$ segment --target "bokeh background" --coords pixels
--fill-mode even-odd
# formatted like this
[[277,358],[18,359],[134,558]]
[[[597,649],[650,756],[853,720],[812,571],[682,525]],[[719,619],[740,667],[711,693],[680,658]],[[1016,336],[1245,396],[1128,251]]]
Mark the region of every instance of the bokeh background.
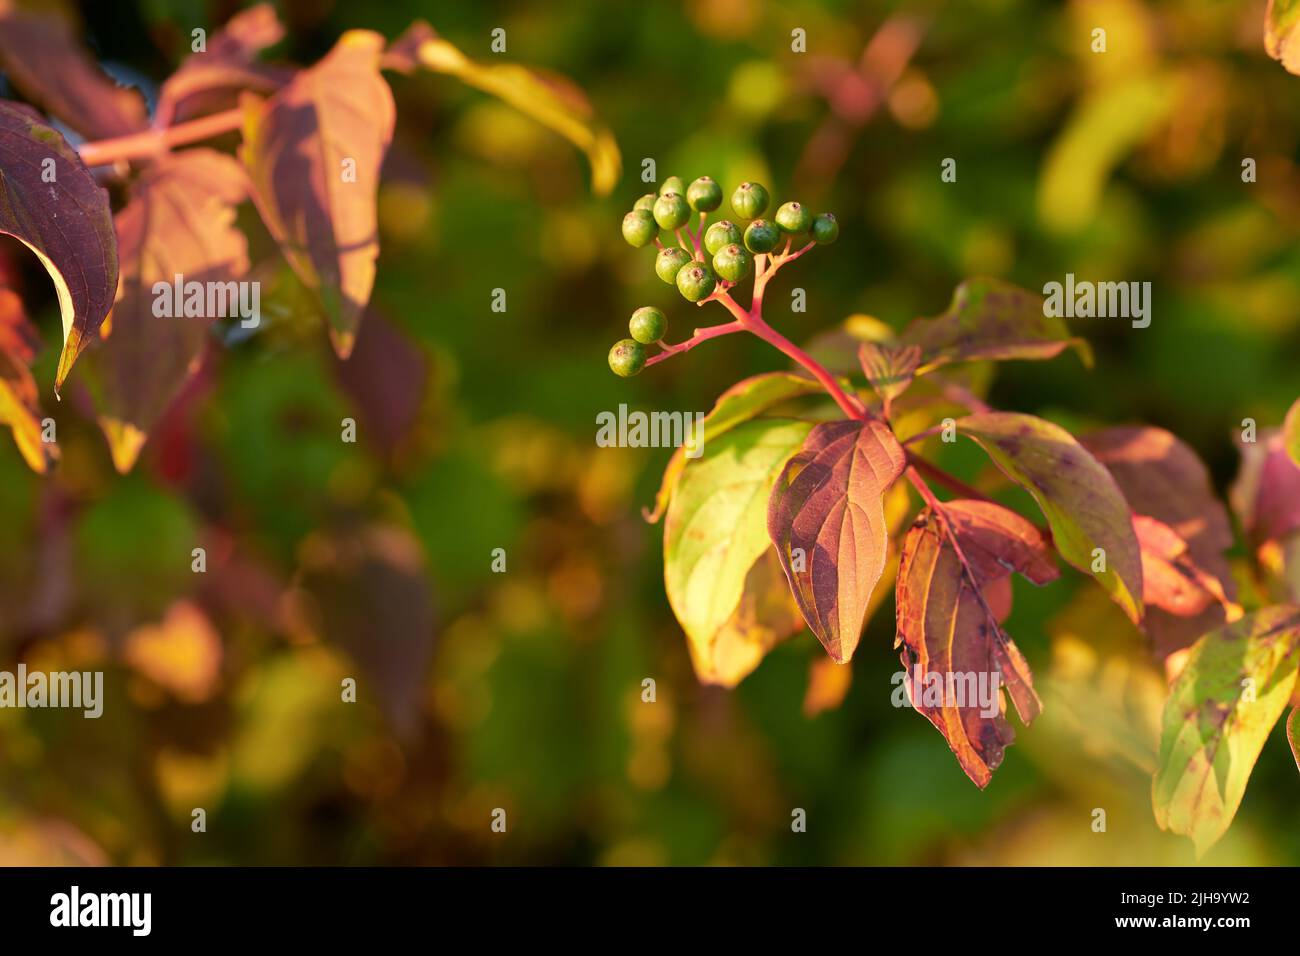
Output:
[[[1234,437],[1244,417],[1276,425],[1300,388],[1300,82],[1263,54],[1263,2],[761,2],[368,3],[286,0],[284,58],[314,62],[346,28],[372,27],[394,37],[419,15],[469,54],[487,58],[491,29],[506,28],[509,59],[564,73],[582,88],[621,146],[625,170],[612,196],[594,197],[583,155],[529,118],[446,77],[393,77],[399,125],[381,196],[381,254],[373,304],[353,359],[343,366],[275,262],[263,278],[264,329],[223,344],[123,478],[83,404],[50,395],[59,331],[53,291],[34,259],[20,257],[26,300],[46,339],[37,374],[64,453],[56,474],[34,476],[5,434],[0,442],[0,668],[105,669],[108,703],[98,722],[63,711],[0,710],[0,863],[229,864],[1192,864],[1191,842],[1159,832],[1149,802],[1163,674],[1125,619],[1076,573],[1040,591],[1020,585],[1009,627],[1037,674],[1046,713],[1019,737],[985,793],[966,780],[941,737],[918,714],[892,707],[892,598],[870,620],[842,704],[810,716],[804,705],[818,644],[807,630],[780,647],[733,692],[699,684],[663,592],[661,528],[642,522],[668,451],[595,447],[596,413],[619,407],[704,411],[730,382],[784,363],[757,340],[723,338],[626,382],[609,374],[604,355],[637,305],[663,306],[679,339],[699,318],[619,237],[620,216],[642,192],[641,160],[653,157],[661,177],[711,175],[729,189],[746,177],[840,217],[841,240],[783,271],[769,292],[769,320],[799,342],[860,314],[894,325],[942,311],[962,277],[994,274],[1033,289],[1065,275],[1153,282],[1153,324],[1141,331],[1113,318],[1074,322],[1098,353],[1091,373],[1072,356],[999,368],[989,400],[1078,427],[1146,421],[1172,430],[1200,451],[1222,491],[1238,468]],[[218,26],[238,5],[198,0],[71,4],[95,50],[117,75],[152,88],[187,50],[191,28]],[[1235,825],[1206,863],[1300,863],[1300,779],[1280,727],[1265,747]],[[976,481],[979,459],[958,453],[947,464]],[[359,703],[339,702],[342,677],[358,678]],[[359,443],[340,442],[342,417],[357,417]],[[788,312],[792,287],[807,290],[807,312]],[[207,833],[191,833],[191,808],[207,809]],[[1093,27],[1107,29],[1107,53],[1089,51]],[[208,550],[207,573],[190,572],[194,546]],[[939,181],[943,158],[957,159],[957,183]],[[657,703],[640,703],[643,678],[657,680]],[[495,807],[507,810],[507,835],[489,829]],[[791,833],[792,809],[807,810],[807,833]],[[491,573],[492,549],[506,549],[507,573]],[[791,52],[793,28],[807,31],[808,53]],[[1107,833],[1092,832],[1095,807],[1107,809]],[[493,289],[506,289],[507,312],[490,310]],[[1256,160],[1258,182],[1242,183],[1245,157]]]

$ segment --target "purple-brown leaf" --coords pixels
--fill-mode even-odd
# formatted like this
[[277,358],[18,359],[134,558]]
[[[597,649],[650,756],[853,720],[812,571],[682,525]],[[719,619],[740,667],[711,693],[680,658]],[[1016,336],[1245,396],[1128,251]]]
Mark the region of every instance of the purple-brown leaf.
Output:
[[112,216],[107,193],[98,185],[67,141],[30,109],[0,101],[0,231],[13,236],[35,251],[56,285],[65,340],[56,375],[56,389],[60,387],[78,356],[95,336],[113,302],[118,280],[118,262]]
[[772,491],[768,508],[768,530],[802,615],[835,661],[849,661],[857,644],[871,595],[879,580],[886,561],[888,532],[881,499],[905,467],[905,453],[887,426],[877,421],[845,420],[818,424],[811,430],[801,450],[787,462]]
[[960,500],[945,503],[939,516],[928,509],[919,516],[905,539],[897,584],[897,637],[909,700],[943,734],[965,773],[981,788],[988,783],[1014,733],[1004,716],[1005,704],[999,687],[1005,685],[1023,722],[1030,723],[1042,709],[1026,661],[999,623],[999,612],[984,595],[1002,593],[1013,570],[1041,586],[1059,575],[1044,537],[1034,525],[1017,514],[991,502]]
[[[119,213],[116,221],[122,268],[120,289],[100,345],[90,356],[100,424],[108,440],[116,468],[124,473],[131,469],[148,434],[201,362],[212,322],[220,316],[206,312],[210,298],[223,315],[233,315],[240,301],[236,283],[248,270],[247,242],[235,223],[235,207],[247,196],[245,173],[234,159],[209,149],[192,149],[158,160],[136,183],[130,201]],[[183,293],[196,287],[190,283],[203,283],[203,315],[175,314],[174,277],[181,276]],[[168,286],[161,293],[172,308],[157,311],[156,282]],[[219,291],[226,304],[223,308],[207,290]]]
[[0,0],[0,62],[14,86],[28,99],[84,136],[95,140],[126,135],[146,127],[145,101],[137,90],[118,85],[97,66],[74,36],[66,19],[56,11],[38,11],[10,0]]
[[344,359],[350,354],[360,320],[372,292],[379,246],[377,231],[377,196],[381,164],[393,134],[395,111],[392,95],[378,68],[385,41],[379,34],[360,30],[347,32],[329,54],[264,103],[246,100],[244,140],[240,155],[252,179],[254,199],[266,225],[299,278],[316,294],[327,318],[335,351]]

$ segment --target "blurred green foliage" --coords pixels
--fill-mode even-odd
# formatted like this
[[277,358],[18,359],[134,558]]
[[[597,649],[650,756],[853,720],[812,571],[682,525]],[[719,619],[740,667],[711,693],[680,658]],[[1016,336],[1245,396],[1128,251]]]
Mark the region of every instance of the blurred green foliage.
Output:
[[[648,188],[636,178],[646,157],[666,176],[762,179],[775,195],[837,213],[842,238],[784,271],[768,291],[768,320],[800,342],[858,312],[894,325],[942,311],[962,277],[991,273],[1032,289],[1065,277],[1152,280],[1155,320],[1144,331],[1107,318],[1073,323],[1098,351],[1092,373],[1071,356],[1001,368],[989,400],[1079,426],[1140,421],[1171,429],[1201,452],[1222,490],[1237,468],[1231,435],[1245,416],[1275,425],[1300,385],[1299,82],[1263,54],[1258,5],[1004,0],[915,4],[701,0],[619,6],[588,0],[538,4],[285,1],[286,57],[314,61],[345,28],[374,27],[393,37],[419,15],[472,56],[487,57],[492,27],[507,29],[509,59],[571,76],[619,140],[625,172],[612,197],[593,199],[580,153],[507,107],[439,76],[392,77],[400,119],[381,204],[382,249],[371,314],[348,375],[289,289],[270,294],[271,327],[225,347],[151,438],[135,476],[119,478],[76,397],[54,407],[64,454],[57,475],[41,480],[0,440],[0,665],[105,668],[108,706],[97,723],[64,712],[0,710],[0,862],[745,864],[1192,863],[1191,843],[1158,831],[1150,810],[1151,708],[1164,680],[1134,633],[1077,574],[1037,592],[1018,581],[1009,627],[1041,680],[1046,714],[1019,736],[987,791],[976,791],[927,722],[893,705],[892,598],[868,623],[844,705],[809,719],[802,710],[810,662],[822,651],[806,630],[774,653],[732,693],[698,684],[663,592],[660,528],[641,521],[669,452],[595,447],[595,414],[618,406],[703,411],[738,377],[785,366],[773,350],[740,336],[716,341],[627,382],[609,375],[604,355],[638,305],[663,307],[675,341],[703,322],[618,236],[622,212]],[[185,50],[193,26],[215,26],[231,3],[141,0],[136,4],[81,4],[90,40],[104,61],[159,81]],[[1206,863],[1300,863],[1297,772],[1279,728],[1265,748],[1235,825]],[[383,615],[385,626],[410,632],[333,634],[323,612],[336,589],[369,608],[427,591],[437,624]],[[26,298],[54,354],[58,312],[36,266]],[[141,667],[141,632],[167,619],[170,657]],[[187,616],[164,618],[177,605],[198,608],[220,639],[214,651]],[[980,465],[967,446],[943,463],[969,477]],[[338,421],[356,415],[360,442],[340,443]],[[792,287],[807,289],[808,312],[788,313]],[[339,702],[339,681],[358,679],[358,703]],[[1108,28],[1108,53],[1089,51],[1094,26]],[[208,572],[191,574],[191,548],[206,547]],[[191,833],[191,808],[207,808],[207,833]],[[792,28],[807,30],[808,54],[791,53]],[[791,833],[792,809],[807,809],[808,833]],[[495,807],[508,811],[507,835],[489,829]],[[1092,808],[1107,808],[1108,832],[1092,832]],[[657,680],[657,703],[640,703],[645,677]],[[940,163],[956,158],[957,182],[940,182]],[[491,573],[494,548],[506,549],[508,571]],[[508,294],[505,314],[489,309],[494,288]],[[1258,181],[1242,183],[1245,157],[1257,161]]]

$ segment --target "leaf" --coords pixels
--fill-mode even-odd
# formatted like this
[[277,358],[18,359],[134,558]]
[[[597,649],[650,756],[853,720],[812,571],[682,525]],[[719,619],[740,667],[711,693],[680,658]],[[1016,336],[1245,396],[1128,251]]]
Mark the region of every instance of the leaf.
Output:
[[[1229,604],[1220,582],[1197,565],[1189,552],[1188,544],[1169,526],[1149,516],[1133,514],[1133,523],[1141,551],[1143,574],[1143,600],[1149,613],[1155,606],[1182,617],[1197,616],[1217,601],[1221,606]],[[1233,605],[1236,617],[1240,617],[1240,608]]]
[[[201,147],[165,157],[151,165],[135,185],[130,201],[118,214],[116,221],[121,268],[120,287],[99,347],[90,355],[100,425],[109,442],[115,467],[124,474],[132,468],[148,434],[201,363],[213,320],[237,311],[240,300],[236,283],[249,269],[247,242],[235,224],[236,206],[247,196],[247,183],[242,169],[232,157]],[[173,287],[178,275],[187,295],[191,283],[203,283],[205,292],[219,290],[226,306],[204,297],[203,315],[175,314]],[[162,317],[154,312],[161,296],[171,308]],[[220,315],[206,312],[209,305],[217,305]],[[157,282],[166,287],[154,293]]]
[[1286,451],[1282,433],[1275,429],[1266,429],[1259,433],[1255,442],[1243,442],[1238,446],[1242,461],[1238,475],[1229,493],[1229,500],[1252,543],[1257,546],[1281,540],[1300,529],[1300,468]]
[[921,346],[915,345],[895,348],[875,343],[865,342],[859,346],[859,361],[866,377],[883,402],[885,413],[888,418],[891,402],[904,392],[912,382],[922,354]]
[[0,285],[0,423],[11,428],[14,442],[25,461],[36,473],[45,473],[59,456],[58,444],[43,440],[38,387],[29,367],[40,343],[39,335],[26,316],[20,297],[14,290]]
[[1269,56],[1281,62],[1287,71],[1300,76],[1300,43],[1296,42],[1298,29],[1300,29],[1300,2],[1296,0],[1269,0],[1265,18],[1264,44]]
[[1300,769],[1300,706],[1295,706],[1292,710],[1287,722],[1286,728],[1288,740],[1298,769]]
[[[700,443],[706,450],[710,442],[742,422],[750,420],[770,408],[791,398],[820,391],[821,386],[807,376],[786,372],[762,373],[740,381],[723,392],[702,421]],[[643,516],[649,523],[655,523],[662,517],[688,459],[685,447],[678,447],[670,457],[657,492],[653,511],[643,508]]]
[[858,642],[870,599],[886,562],[888,531],[882,502],[884,494],[903,471],[906,455],[888,427],[879,421],[844,420],[815,425],[800,451],[787,462],[773,489],[767,512],[767,528],[793,593],[806,621],[835,661],[849,661]]
[[[94,337],[113,302],[118,276],[116,243],[107,193],[98,185],[65,139],[30,110],[0,101],[0,232],[14,236],[35,252],[55,283],[62,319],[64,343],[56,374],[55,391],[61,386],[78,356]],[[52,170],[54,181],[46,182],[45,170]]]
[[256,63],[258,52],[283,40],[284,30],[271,4],[262,3],[236,14],[208,40],[205,51],[192,53],[161,86],[154,125],[164,126],[189,113],[183,109],[189,98],[237,90],[252,90],[262,93],[273,92],[291,79],[294,73],[291,69]]
[[1071,336],[1063,319],[1045,314],[1043,297],[997,279],[976,278],[963,281],[956,289],[948,309],[939,317],[915,320],[902,332],[902,343],[920,346],[922,356],[917,375],[949,363],[978,360],[1051,359],[1068,347],[1074,348],[1085,365],[1091,367],[1093,360],[1091,349],[1084,339]]
[[608,195],[617,183],[622,167],[621,156],[613,135],[607,128],[592,121],[590,106],[585,97],[572,83],[560,77],[543,75],[526,67],[510,63],[485,64],[471,60],[423,21],[416,21],[384,54],[384,67],[403,73],[410,73],[421,67],[437,73],[453,76],[467,84],[497,97],[561,135],[585,153],[591,166],[592,191],[601,196]]
[[65,18],[59,12],[35,10],[11,0],[0,0],[0,62],[14,86],[28,99],[82,135],[92,139],[104,139],[125,135],[145,129],[147,122],[144,100],[138,90],[119,86],[98,67],[74,36]]
[[[1221,626],[1228,619],[1225,612],[1240,616],[1235,604],[1236,586],[1224,553],[1233,545],[1233,535],[1226,509],[1215,495],[1208,470],[1191,448],[1167,430],[1144,426],[1126,426],[1106,429],[1085,436],[1079,440],[1105,466],[1117,482],[1134,515],[1136,531],[1140,515],[1156,520],[1185,543],[1185,549],[1174,546],[1163,558],[1138,537],[1143,551],[1144,601],[1156,605],[1147,608],[1144,626],[1161,658],[1190,644],[1202,635]],[[1198,612],[1183,616],[1175,609],[1194,606],[1180,603],[1171,606],[1146,596],[1154,593],[1146,570],[1149,563],[1176,559],[1183,569],[1173,568],[1179,578],[1209,576],[1201,588],[1191,584],[1193,591],[1216,597]],[[1158,575],[1169,569],[1155,566],[1151,572]],[[1164,585],[1177,585],[1176,579],[1165,577]]]
[[220,681],[223,650],[219,634],[201,608],[189,601],[183,599],[172,603],[159,623],[136,627],[126,638],[123,657],[133,668],[186,703],[200,703],[211,698]]
[[1200,639],[1192,648],[1185,666],[1174,682],[1163,712],[1159,767],[1153,785],[1153,808],[1161,828],[1191,837],[1199,857],[1226,832],[1240,804],[1249,776],[1266,740],[1292,695],[1300,662],[1300,607],[1280,605],[1267,607]]
[[[909,701],[943,734],[964,772],[981,788],[986,786],[1015,734],[1005,718],[1005,701],[997,688],[997,712],[991,713],[994,674],[1007,688],[1023,722],[1030,723],[1041,710],[1027,663],[1000,625],[997,610],[981,595],[1003,588],[1014,570],[1039,586],[1059,576],[1046,541],[1033,524],[1002,506],[982,501],[958,500],[945,503],[939,515],[928,509],[919,516],[905,539],[897,583],[897,634],[894,647],[900,647]],[[952,544],[950,534],[957,539],[961,552]]]
[[318,296],[329,322],[332,342],[340,358],[349,356],[361,318],[372,292],[379,246],[377,231],[377,197],[381,165],[393,133],[395,113],[391,92],[378,70],[384,39],[370,31],[354,30],[344,34],[330,53],[316,65],[297,74],[293,81],[263,104],[245,97],[244,141],[239,154],[252,180],[252,195],[266,225],[302,282]]
[[768,546],[746,575],[742,594],[734,613],[707,643],[689,641],[688,646],[698,679],[704,683],[733,687],[756,668],[767,653],[780,642],[803,629],[804,621],[787,587],[775,552]]
[[[1057,552],[1076,568],[1092,574],[1135,623],[1141,623],[1143,614],[1141,557],[1128,505],[1115,479],[1097,459],[1060,426],[1037,417],[1018,413],[987,412],[958,419],[957,429],[981,445],[1003,473],[1032,494],[1049,523]],[[1094,571],[1097,548],[1104,552],[1104,570]]]
[[[751,571],[768,548],[765,519],[769,494],[778,473],[809,433],[811,424],[787,419],[764,419],[741,424],[705,445],[704,455],[686,466],[667,511],[664,532],[665,585],[670,604],[687,636],[701,681],[734,683],[756,659],[731,664],[725,648],[715,646],[723,629],[734,623],[744,593],[760,601],[765,588],[749,588]],[[754,611],[741,611],[741,624],[758,619]],[[736,634],[723,634],[729,644]]]
[[811,718],[826,711],[839,709],[852,684],[852,669],[850,665],[839,663],[826,656],[819,655],[810,662],[808,682],[803,703],[803,713],[806,718]]
[[1290,408],[1286,416],[1283,427],[1283,444],[1286,451],[1295,465],[1300,468],[1300,399],[1297,399]]

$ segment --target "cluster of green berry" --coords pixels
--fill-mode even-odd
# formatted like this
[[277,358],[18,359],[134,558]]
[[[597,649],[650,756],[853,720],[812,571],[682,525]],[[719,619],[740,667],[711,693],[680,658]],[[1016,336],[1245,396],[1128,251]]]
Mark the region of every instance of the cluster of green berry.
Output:
[[[779,206],[771,220],[760,218],[770,205],[768,189],[756,182],[743,182],[732,194],[731,205],[738,218],[749,221],[744,229],[727,218],[703,228],[709,214],[720,207],[724,197],[720,185],[708,176],[697,178],[687,187],[679,176],[667,178],[657,194],[646,193],[623,218],[622,237],[636,249],[655,243],[659,248],[654,270],[661,280],[676,287],[687,301],[698,303],[752,275],[755,257],[773,252],[782,239],[805,235],[818,244],[834,243],[840,230],[833,213],[814,215],[796,200]],[[628,327],[632,337],[617,342],[609,352],[609,365],[616,374],[626,377],[639,373],[646,363],[645,345],[662,343],[667,321],[662,311],[646,306],[634,312]],[[680,233],[688,225],[693,211],[700,214],[699,230],[693,234],[686,228],[692,251]],[[673,233],[678,243],[666,245],[658,241],[661,229]]]

